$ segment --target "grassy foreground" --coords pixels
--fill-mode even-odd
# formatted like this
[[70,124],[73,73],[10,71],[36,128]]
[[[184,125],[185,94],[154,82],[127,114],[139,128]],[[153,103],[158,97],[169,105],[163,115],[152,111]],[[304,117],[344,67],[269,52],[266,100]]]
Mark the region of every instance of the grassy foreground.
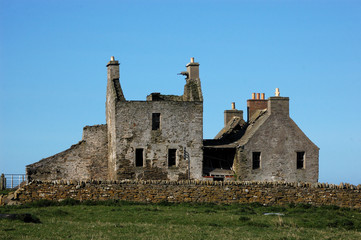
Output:
[[[333,206],[315,207],[308,205],[290,205],[286,207],[264,206],[257,204],[214,205],[210,204],[172,204],[168,203],[150,204],[111,201],[101,202],[85,202],[81,203],[70,199],[60,203],[47,201],[41,201],[21,206],[10,206],[0,207],[0,214],[11,213],[29,213],[42,223],[26,223],[20,220],[0,219],[0,239],[188,239],[299,239],[361,239],[361,210],[355,210]],[[264,213],[276,213],[285,215],[264,215]]]

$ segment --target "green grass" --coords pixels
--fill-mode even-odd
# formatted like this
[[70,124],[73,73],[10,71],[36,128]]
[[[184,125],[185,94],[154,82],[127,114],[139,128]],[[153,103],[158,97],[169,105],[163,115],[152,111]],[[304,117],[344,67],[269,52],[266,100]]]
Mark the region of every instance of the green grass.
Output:
[[[29,213],[41,221],[41,223],[25,223],[19,220],[0,219],[0,239],[361,239],[361,211],[333,206],[315,207],[308,205],[270,206],[263,206],[259,204],[243,204],[225,205],[203,204],[171,204],[166,202],[158,204],[146,204],[114,201],[94,202],[89,201],[80,203],[74,200],[66,200],[62,202],[40,201],[21,206],[10,206],[0,207],[0,213]],[[283,216],[271,215],[267,216],[263,213],[283,213]]]
[[4,189],[5,190],[0,190],[0,196],[2,194],[6,195],[11,192],[15,191],[14,190]]

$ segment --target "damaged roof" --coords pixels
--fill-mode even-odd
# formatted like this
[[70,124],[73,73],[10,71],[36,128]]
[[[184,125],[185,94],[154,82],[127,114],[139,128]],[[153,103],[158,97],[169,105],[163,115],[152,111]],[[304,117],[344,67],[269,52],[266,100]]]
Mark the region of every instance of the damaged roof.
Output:
[[268,117],[267,110],[263,109],[264,110],[257,110],[252,116],[247,124],[242,118],[238,117],[233,117],[220,132],[216,135],[214,139],[204,140],[204,148],[234,148],[245,145],[248,141],[265,121]]
[[257,110],[252,116],[250,120],[247,128],[244,135],[237,141],[237,145],[240,146],[242,146],[246,144],[249,140],[255,133],[260,127],[268,118],[269,116],[266,109],[262,110]]

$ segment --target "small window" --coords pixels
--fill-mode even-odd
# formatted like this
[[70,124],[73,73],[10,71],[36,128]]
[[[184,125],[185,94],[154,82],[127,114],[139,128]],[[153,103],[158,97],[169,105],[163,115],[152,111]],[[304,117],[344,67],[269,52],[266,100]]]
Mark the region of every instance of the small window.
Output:
[[176,149],[168,149],[168,165],[169,167],[177,165],[176,164]]
[[297,152],[297,169],[304,169],[304,158],[305,152]]
[[261,152],[253,152],[252,161],[252,169],[259,169],[260,167],[260,162]]
[[136,167],[142,167],[143,165],[143,149],[136,149],[135,156],[136,161],[135,163]]
[[159,130],[160,128],[160,113],[152,113],[152,130]]

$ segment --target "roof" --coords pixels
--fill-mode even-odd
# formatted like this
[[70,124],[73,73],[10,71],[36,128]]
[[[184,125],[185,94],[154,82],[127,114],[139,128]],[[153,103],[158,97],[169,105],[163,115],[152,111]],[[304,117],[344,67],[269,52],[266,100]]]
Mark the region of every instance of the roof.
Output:
[[[243,119],[239,117],[233,117],[219,133],[215,137],[213,140],[204,140],[204,148],[223,149],[237,148],[246,145],[261,127],[269,118],[271,116],[270,112],[265,109],[260,110],[256,110],[247,123]],[[289,127],[291,127],[296,131],[298,135],[303,137],[308,142],[318,148],[303,132],[292,119],[288,116],[289,122]]]
[[269,117],[269,114],[265,114],[267,113],[267,110],[265,109],[263,110],[257,110],[252,116],[249,122],[249,124],[244,135],[237,141],[237,146],[242,146],[246,144],[249,140]]
[[[233,117],[220,132],[216,135],[214,139],[213,144],[205,144],[207,145],[227,145],[231,143],[235,142],[242,137],[242,136],[246,130],[247,126],[247,123],[240,117]],[[214,143],[215,141],[219,142],[215,144]],[[235,144],[234,147],[236,146]]]
[[214,139],[204,140],[204,148],[236,148],[243,145],[247,143],[248,141],[254,134],[257,130],[265,121],[268,117],[267,113],[266,115],[267,110],[257,110],[252,116],[248,125],[242,118],[238,117],[233,117],[220,132],[216,135]]

